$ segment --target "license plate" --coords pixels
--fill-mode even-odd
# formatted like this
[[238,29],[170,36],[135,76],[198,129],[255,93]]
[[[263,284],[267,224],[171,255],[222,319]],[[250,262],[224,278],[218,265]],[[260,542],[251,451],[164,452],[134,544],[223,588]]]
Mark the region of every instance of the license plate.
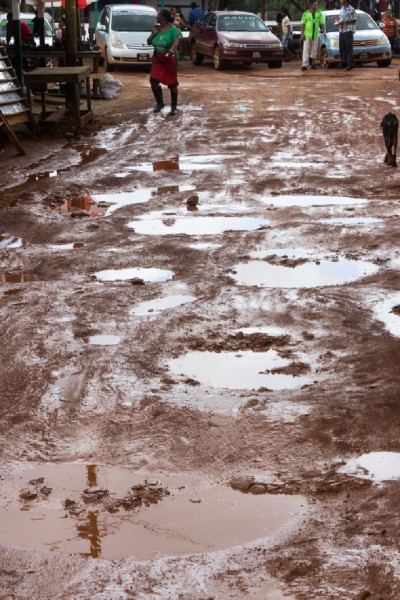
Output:
[[259,52],[253,52],[253,58],[261,58],[261,53]]
[[364,60],[368,58],[368,53],[364,52],[361,52],[359,56],[361,60]]
[[148,61],[150,57],[148,54],[138,54],[137,57],[139,61]]

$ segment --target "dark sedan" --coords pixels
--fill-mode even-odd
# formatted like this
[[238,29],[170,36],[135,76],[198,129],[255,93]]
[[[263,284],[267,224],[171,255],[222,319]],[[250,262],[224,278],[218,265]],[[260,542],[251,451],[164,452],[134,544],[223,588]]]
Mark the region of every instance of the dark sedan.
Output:
[[240,12],[219,11],[207,13],[201,22],[194,25],[191,31],[189,40],[191,51],[191,57],[194,65],[200,65],[205,57],[212,58],[215,69],[220,70],[226,67],[228,62],[237,62],[249,65],[253,63],[267,63],[270,68],[278,68],[282,67],[283,50],[280,40],[276,37],[259,17],[252,13]]

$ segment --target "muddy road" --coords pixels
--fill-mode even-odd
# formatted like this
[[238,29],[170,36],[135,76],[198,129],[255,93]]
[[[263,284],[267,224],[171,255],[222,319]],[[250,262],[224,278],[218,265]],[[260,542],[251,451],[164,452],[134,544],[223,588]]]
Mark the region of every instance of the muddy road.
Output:
[[297,62],[274,72],[259,66],[217,73],[209,66],[195,67],[183,62],[180,77],[180,111],[175,119],[153,114],[147,73],[128,71],[115,74],[126,86],[120,100],[95,103],[95,123],[78,139],[53,132],[47,138],[22,140],[29,156],[19,159],[4,141],[0,147],[0,268],[1,352],[0,598],[5,599],[175,599],[187,600],[260,598],[389,600],[400,597],[399,511],[400,471],[400,367],[400,203],[398,170],[383,165],[384,149],[379,127],[383,115],[398,108],[397,60],[389,68],[363,67],[349,73],[316,71],[301,74]]

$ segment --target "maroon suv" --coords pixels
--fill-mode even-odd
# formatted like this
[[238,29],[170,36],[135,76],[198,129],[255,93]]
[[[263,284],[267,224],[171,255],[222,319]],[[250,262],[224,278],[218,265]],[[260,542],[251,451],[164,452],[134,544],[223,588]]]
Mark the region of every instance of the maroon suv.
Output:
[[194,65],[201,65],[205,56],[213,59],[215,69],[222,70],[228,62],[238,62],[249,65],[253,63],[267,63],[270,68],[278,68],[282,67],[283,50],[280,40],[274,35],[260,18],[252,13],[233,11],[218,11],[207,13],[201,22],[194,25],[190,33],[189,41],[191,50],[191,57]]

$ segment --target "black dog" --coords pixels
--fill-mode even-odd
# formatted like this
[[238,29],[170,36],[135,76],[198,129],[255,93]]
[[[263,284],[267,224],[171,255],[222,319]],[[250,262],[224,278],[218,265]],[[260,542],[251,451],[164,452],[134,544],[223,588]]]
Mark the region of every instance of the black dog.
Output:
[[390,166],[397,167],[396,158],[397,143],[398,137],[398,132],[399,122],[397,118],[393,113],[389,112],[389,113],[385,115],[380,125],[384,138],[387,152],[385,157],[384,162]]

